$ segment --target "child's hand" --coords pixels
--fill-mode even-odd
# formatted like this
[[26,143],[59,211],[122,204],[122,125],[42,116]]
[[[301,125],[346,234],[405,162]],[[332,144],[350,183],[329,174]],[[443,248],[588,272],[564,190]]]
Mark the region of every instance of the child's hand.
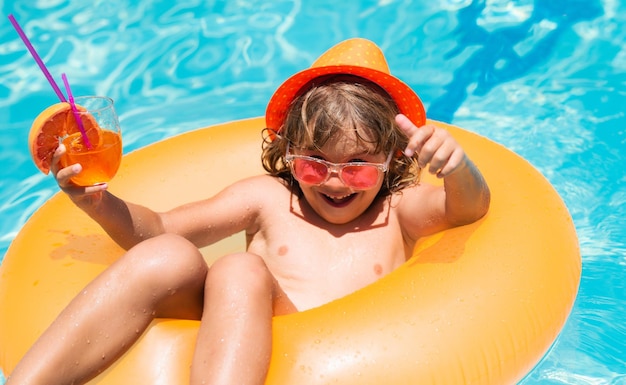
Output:
[[94,186],[84,187],[78,186],[71,182],[70,179],[78,174],[82,169],[81,164],[74,164],[64,168],[60,168],[61,164],[60,160],[65,153],[66,149],[64,145],[60,144],[53,156],[51,164],[51,172],[60,188],[74,200],[85,196],[92,195],[107,189],[107,184],[99,184]]
[[404,151],[405,155],[410,157],[417,153],[418,155],[418,164],[421,168],[425,168],[427,164],[430,164],[428,171],[440,178],[446,177],[464,165],[466,161],[466,156],[464,150],[446,130],[433,125],[427,124],[418,128],[405,116],[400,114],[396,116],[396,122],[402,131],[406,134],[409,139],[407,147]]

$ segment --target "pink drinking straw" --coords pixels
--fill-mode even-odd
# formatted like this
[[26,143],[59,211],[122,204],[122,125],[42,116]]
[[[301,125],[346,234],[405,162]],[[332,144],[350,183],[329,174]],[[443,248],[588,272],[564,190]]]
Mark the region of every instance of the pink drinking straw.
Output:
[[66,99],[43,62],[32,45],[22,29],[11,13],[8,17],[11,23],[14,27],[24,43],[37,63],[49,82],[59,98],[61,102],[66,102]]
[[[61,102],[67,102],[67,101],[54,79],[19,24],[11,13],[8,17],[11,23],[24,43],[59,98]],[[62,76],[69,99],[71,108],[80,130],[84,142],[88,149],[92,148],[91,144],[87,136],[78,111],[74,102],[70,87],[65,74],[62,74]]]
[[62,79],[65,86],[69,101],[70,106],[77,123],[82,136],[83,141],[87,148],[88,149],[92,149],[92,146],[88,138],[78,110],[74,101],[74,99],[65,73],[62,73]]

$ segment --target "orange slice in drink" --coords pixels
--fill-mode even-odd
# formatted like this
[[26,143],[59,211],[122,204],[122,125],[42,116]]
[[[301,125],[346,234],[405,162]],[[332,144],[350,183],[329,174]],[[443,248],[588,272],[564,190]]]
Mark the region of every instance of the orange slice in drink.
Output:
[[[38,115],[34,121],[30,129],[28,141],[32,159],[39,170],[48,175],[51,165],[52,157],[59,145],[61,138],[76,133],[80,132],[78,125],[72,111],[69,103],[57,103],[47,108]],[[81,114],[81,119],[88,138],[91,145],[97,146],[100,140],[101,134],[99,126],[93,117],[88,114]],[[83,107],[76,105],[78,111],[85,111]]]

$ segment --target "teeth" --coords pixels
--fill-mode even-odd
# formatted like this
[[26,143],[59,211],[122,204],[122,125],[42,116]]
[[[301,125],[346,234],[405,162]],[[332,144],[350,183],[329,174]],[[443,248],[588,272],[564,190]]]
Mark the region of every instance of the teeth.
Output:
[[353,194],[349,194],[342,196],[338,197],[327,195],[326,196],[330,199],[336,201],[340,201],[347,198],[351,196]]

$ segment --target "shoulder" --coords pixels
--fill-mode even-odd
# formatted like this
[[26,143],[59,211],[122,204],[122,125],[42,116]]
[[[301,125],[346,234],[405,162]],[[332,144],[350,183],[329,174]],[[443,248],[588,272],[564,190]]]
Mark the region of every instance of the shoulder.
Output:
[[246,202],[250,204],[261,204],[275,201],[291,193],[289,187],[282,179],[268,175],[258,175],[239,180],[227,187],[218,194],[222,196],[226,195],[231,199],[236,199],[242,202]]
[[260,207],[263,202],[274,199],[273,197],[288,193],[288,188],[282,181],[277,178],[267,175],[259,175],[238,180],[224,187],[214,195],[198,201],[191,202],[179,207],[177,210],[183,209],[190,210],[228,210],[234,214],[240,209]]
[[289,193],[289,187],[282,179],[265,174],[263,175],[258,175],[245,178],[235,182],[225,189],[245,191],[257,196],[264,196],[267,192],[280,193]]
[[255,232],[266,217],[275,211],[279,203],[287,200],[288,189],[281,181],[268,175],[260,175],[239,180],[227,186],[216,194],[203,200],[188,203],[163,214],[164,221],[172,232],[183,234],[189,239],[193,239],[197,245],[207,245],[243,230],[249,233]]

